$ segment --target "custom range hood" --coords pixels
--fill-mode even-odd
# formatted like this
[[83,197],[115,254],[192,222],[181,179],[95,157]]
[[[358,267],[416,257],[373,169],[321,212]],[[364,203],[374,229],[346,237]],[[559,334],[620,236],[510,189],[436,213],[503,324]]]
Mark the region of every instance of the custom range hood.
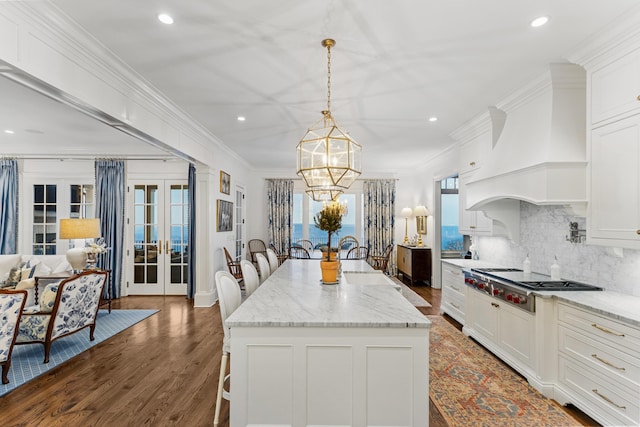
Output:
[[576,213],[584,212],[586,205],[586,73],[582,67],[572,64],[552,64],[542,76],[495,107],[490,107],[489,116],[492,123],[492,146],[481,166],[467,181],[466,209],[491,211],[491,205],[504,204],[507,199],[521,200],[540,205],[570,205]]

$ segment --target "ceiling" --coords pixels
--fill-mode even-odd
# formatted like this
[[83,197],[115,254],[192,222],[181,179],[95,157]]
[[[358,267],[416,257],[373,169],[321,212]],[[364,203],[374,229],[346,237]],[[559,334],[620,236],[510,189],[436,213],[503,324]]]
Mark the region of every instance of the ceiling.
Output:
[[[336,1],[265,0],[113,0],[93,3],[85,0],[53,0],[54,4],[248,162],[255,169],[292,169],[295,164],[295,147],[307,128],[320,119],[327,100],[327,56],[320,40],[331,36],[338,44],[332,49],[331,110],[335,119],[363,148],[364,171],[391,172],[413,167],[448,148],[452,143],[449,133],[540,74],[550,62],[566,62],[565,58],[590,36],[638,4],[636,0],[495,0],[397,1],[365,0]],[[530,20],[541,15],[551,16],[548,25],[538,28],[529,27]],[[172,26],[159,23],[155,16],[160,12],[170,13],[176,21]],[[87,123],[67,127],[82,132]],[[140,144],[139,148],[157,153],[157,149]]]

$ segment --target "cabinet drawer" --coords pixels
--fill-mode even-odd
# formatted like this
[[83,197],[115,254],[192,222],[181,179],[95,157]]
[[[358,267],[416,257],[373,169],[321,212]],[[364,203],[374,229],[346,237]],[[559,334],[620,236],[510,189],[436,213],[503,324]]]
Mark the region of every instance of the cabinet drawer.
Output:
[[464,300],[466,296],[465,289],[465,285],[458,282],[443,281],[443,293],[451,295],[457,295],[460,299]]
[[608,425],[637,425],[640,421],[640,390],[623,387],[608,380],[607,376],[599,373],[578,362],[568,359],[560,353],[559,362],[559,380],[564,386],[569,388],[579,400],[574,403],[598,421]]
[[580,330],[584,331],[587,336],[599,342],[604,341],[622,351],[633,355],[637,354],[640,347],[640,330],[639,330],[617,320],[590,312],[585,311],[562,303],[558,303],[558,311],[559,321]]
[[444,312],[448,314],[456,320],[463,325],[465,324],[465,300],[456,294],[448,293],[443,293],[441,304],[441,312]]
[[599,341],[597,341],[579,332],[564,326],[559,326],[559,350],[567,356],[573,359],[579,360],[596,371],[604,373],[614,381],[631,388],[640,388],[640,359],[637,352],[633,355],[628,354],[618,350],[613,347]]

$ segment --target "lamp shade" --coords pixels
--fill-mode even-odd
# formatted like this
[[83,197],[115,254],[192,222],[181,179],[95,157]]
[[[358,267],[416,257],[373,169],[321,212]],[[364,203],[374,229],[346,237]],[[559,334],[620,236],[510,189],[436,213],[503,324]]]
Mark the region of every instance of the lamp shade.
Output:
[[429,216],[430,214],[429,210],[424,206],[423,205],[419,205],[414,208],[413,212],[415,216]]
[[73,218],[69,219],[60,219],[59,238],[64,239],[77,239],[98,238],[101,234],[99,218]]
[[411,208],[407,207],[406,207],[402,209],[401,214],[402,217],[407,218],[411,217],[411,216],[413,212]]

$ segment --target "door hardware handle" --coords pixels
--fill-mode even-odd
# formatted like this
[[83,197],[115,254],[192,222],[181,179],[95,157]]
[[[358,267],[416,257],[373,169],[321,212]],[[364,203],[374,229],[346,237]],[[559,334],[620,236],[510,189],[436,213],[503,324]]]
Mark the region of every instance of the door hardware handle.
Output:
[[621,406],[613,402],[612,400],[598,392],[598,390],[596,389],[592,389],[593,394],[594,393],[604,400],[620,409],[622,409],[626,410],[626,406]]
[[169,252],[169,240],[166,240],[165,243],[165,252],[168,256]]
[[157,243],[158,250],[158,254],[161,255],[162,253],[162,242],[160,239]]
[[590,356],[595,359],[606,365],[607,365],[621,371],[625,371],[627,370],[623,367],[618,367],[604,359],[601,358],[596,355],[598,354],[593,354]]
[[600,326],[595,323],[591,326],[602,331],[606,333],[620,337],[625,337],[625,334],[612,331],[604,327]]
[[492,301],[491,305],[496,308],[499,308],[500,306],[500,305],[493,302]]

